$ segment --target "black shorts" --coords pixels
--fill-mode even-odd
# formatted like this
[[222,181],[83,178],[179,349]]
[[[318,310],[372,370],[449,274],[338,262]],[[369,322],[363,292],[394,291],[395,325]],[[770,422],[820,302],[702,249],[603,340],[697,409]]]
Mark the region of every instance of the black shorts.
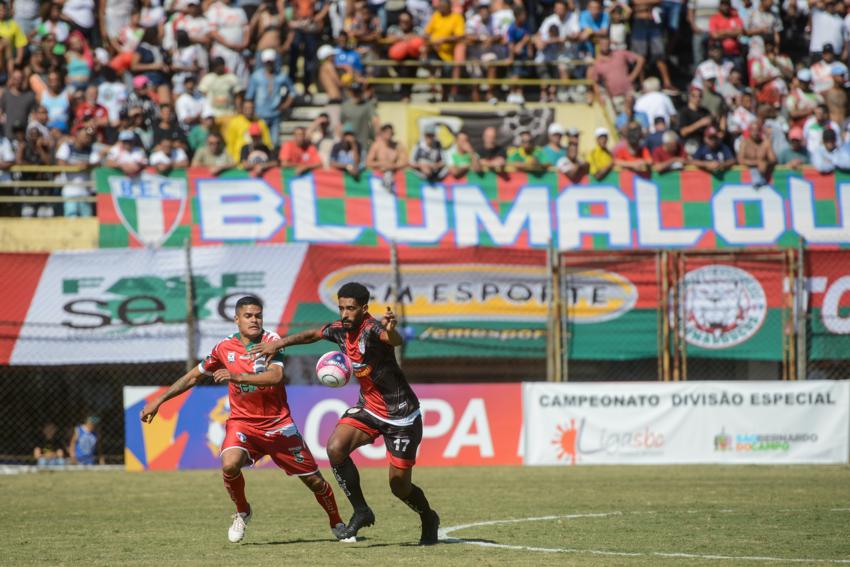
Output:
[[357,407],[352,407],[345,412],[339,422],[356,428],[368,434],[372,440],[383,435],[386,448],[390,456],[390,463],[398,469],[408,469],[414,466],[418,449],[422,439],[422,432],[423,428],[421,415],[417,416],[412,424],[405,426],[398,426],[383,422],[361,408]]

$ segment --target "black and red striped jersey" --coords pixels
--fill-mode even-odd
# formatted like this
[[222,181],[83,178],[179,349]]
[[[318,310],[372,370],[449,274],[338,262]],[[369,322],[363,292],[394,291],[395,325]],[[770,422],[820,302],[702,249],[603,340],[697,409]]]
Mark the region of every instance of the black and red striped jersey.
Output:
[[349,357],[352,363],[354,374],[360,383],[360,397],[357,405],[380,419],[392,422],[401,421],[419,414],[419,401],[406,379],[396,360],[393,347],[381,341],[380,337],[384,329],[381,323],[372,316],[367,314],[358,328],[349,330],[344,329],[341,321],[336,321],[322,327],[322,335],[326,340],[336,343]]

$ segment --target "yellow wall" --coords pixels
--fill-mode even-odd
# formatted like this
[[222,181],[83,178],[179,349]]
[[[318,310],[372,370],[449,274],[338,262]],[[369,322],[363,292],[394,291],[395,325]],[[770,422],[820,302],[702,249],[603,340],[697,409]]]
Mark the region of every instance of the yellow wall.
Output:
[[58,250],[85,249],[98,248],[98,223],[96,217],[89,218],[59,218],[41,219],[19,218],[0,218],[0,252],[46,252]]
[[[417,142],[418,131],[417,122],[419,118],[426,116],[436,116],[442,110],[493,111],[513,110],[519,108],[515,105],[503,103],[495,105],[484,103],[458,103],[424,104],[382,103],[377,106],[380,123],[391,123],[394,127],[397,139],[403,140],[410,150]],[[528,103],[526,109],[555,107],[555,121],[565,128],[576,127],[583,133],[580,139],[580,150],[583,154],[594,147],[593,131],[597,128],[604,127],[611,131],[614,126],[607,121],[604,110],[600,105],[574,104],[553,104]],[[450,145],[452,140],[440,138],[445,146]]]

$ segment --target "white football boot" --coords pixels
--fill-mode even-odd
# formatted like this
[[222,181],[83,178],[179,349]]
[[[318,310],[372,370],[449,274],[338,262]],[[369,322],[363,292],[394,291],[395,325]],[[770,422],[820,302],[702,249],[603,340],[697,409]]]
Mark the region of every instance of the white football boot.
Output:
[[252,509],[247,513],[237,513],[233,515],[233,522],[228,531],[228,538],[231,543],[239,543],[244,537],[247,523],[249,522],[252,516]]

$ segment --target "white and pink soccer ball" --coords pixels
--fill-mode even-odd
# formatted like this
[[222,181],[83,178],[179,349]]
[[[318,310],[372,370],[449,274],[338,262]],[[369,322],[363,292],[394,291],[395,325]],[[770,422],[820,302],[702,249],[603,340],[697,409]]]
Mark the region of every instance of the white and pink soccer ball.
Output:
[[329,387],[338,388],[346,385],[349,381],[353,374],[352,364],[348,356],[344,353],[337,351],[332,351],[321,356],[316,365],[316,372],[318,381],[322,384]]

